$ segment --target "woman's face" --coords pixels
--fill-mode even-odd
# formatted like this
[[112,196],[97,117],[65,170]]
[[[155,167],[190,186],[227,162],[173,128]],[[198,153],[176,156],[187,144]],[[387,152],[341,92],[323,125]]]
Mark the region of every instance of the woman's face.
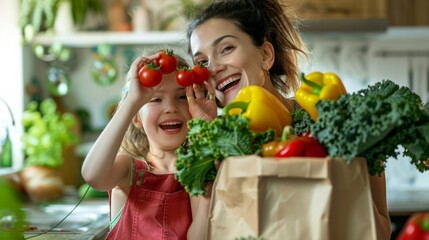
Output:
[[240,90],[245,87],[251,85],[257,85],[262,86],[265,84],[266,72],[271,66],[265,66],[262,48],[254,45],[250,36],[237,27],[234,23],[228,20],[215,18],[207,21],[198,26],[193,32],[190,38],[190,44],[193,57],[194,63],[202,62],[208,65],[212,75],[212,80],[216,90],[216,94],[222,105],[224,106],[232,101]]
[[186,123],[191,117],[186,97],[185,89],[177,84],[174,78],[175,72],[168,75],[164,75],[161,83],[159,87],[155,92],[151,100],[142,107],[138,113],[145,131],[148,137],[151,148],[155,146],[163,150],[173,150],[180,146],[185,141],[188,130]]

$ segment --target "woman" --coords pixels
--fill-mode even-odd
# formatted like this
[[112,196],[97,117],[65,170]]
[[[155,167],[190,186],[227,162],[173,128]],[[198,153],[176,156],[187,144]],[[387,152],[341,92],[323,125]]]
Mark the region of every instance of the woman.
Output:
[[306,50],[300,37],[292,23],[284,13],[282,8],[277,1],[237,1],[221,1],[210,6],[198,14],[188,27],[187,35],[190,43],[189,48],[195,63],[204,63],[210,68],[216,89],[216,95],[222,107],[234,99],[240,89],[249,85],[259,85],[267,89],[283,101],[290,111],[296,107],[293,101],[285,97],[294,91],[298,85],[298,57],[299,53],[305,56]]
[[[215,86],[218,105],[224,106],[231,102],[242,88],[251,85],[259,85],[268,90],[280,99],[287,107],[291,111],[295,110],[297,106],[293,100],[287,97],[298,87],[298,59],[300,55],[306,56],[306,49],[296,29],[277,0],[226,0],[216,2],[197,14],[195,18],[189,25],[187,33],[189,44],[189,50],[195,63],[204,63],[210,69],[214,86]],[[376,218],[378,239],[390,239],[390,223],[387,209],[385,179],[384,175],[370,177],[371,187]],[[193,90],[187,89],[187,98],[193,98],[194,94],[200,94],[201,90],[195,86]],[[198,112],[198,116],[207,119],[212,119],[216,117],[205,112],[201,107]]]

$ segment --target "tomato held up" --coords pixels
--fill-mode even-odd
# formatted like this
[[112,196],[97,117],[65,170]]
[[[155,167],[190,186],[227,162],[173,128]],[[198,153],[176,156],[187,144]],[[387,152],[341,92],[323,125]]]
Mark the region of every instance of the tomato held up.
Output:
[[139,71],[139,79],[141,84],[146,87],[152,87],[156,86],[161,82],[162,78],[162,74],[158,67],[153,63],[150,64],[146,65],[144,65]]
[[199,65],[194,65],[192,68],[192,70],[194,74],[194,83],[201,85],[205,82],[203,81],[208,81],[210,77],[210,73],[207,67],[203,66],[205,65],[197,64]]
[[183,87],[186,87],[190,85],[194,82],[194,75],[192,70],[187,68],[180,68],[176,73],[175,77],[177,84]]
[[169,74],[176,70],[177,66],[177,61],[173,53],[173,50],[168,50],[162,51],[158,54],[160,55],[155,61],[156,65],[159,66],[159,70],[160,70],[162,74]]

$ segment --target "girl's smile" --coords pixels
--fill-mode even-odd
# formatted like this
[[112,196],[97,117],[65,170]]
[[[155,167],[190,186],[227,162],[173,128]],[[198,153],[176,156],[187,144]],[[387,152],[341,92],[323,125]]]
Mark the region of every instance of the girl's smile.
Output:
[[163,121],[160,125],[159,123],[159,128],[161,128],[162,132],[163,130],[165,134],[172,135],[180,133],[180,130],[181,132],[183,126],[185,125],[183,121],[179,119],[171,119]]

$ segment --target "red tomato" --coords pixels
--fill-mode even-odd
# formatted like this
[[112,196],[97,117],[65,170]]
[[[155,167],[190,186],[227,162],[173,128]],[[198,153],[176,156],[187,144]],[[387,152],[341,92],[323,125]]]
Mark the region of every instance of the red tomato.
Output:
[[181,69],[179,69],[176,73],[175,78],[177,83],[181,86],[186,87],[192,84],[194,80],[194,75],[192,70],[185,68]]
[[209,69],[202,65],[194,65],[192,68],[192,70],[194,74],[194,82],[197,84],[201,85],[205,82],[203,81],[208,81],[210,77],[210,74]]
[[160,83],[162,78],[162,74],[160,70],[154,67],[154,65],[150,64],[148,65],[144,65],[139,71],[139,79],[141,84],[146,87],[152,87],[156,86]]
[[167,51],[162,51],[161,50],[160,55],[155,61],[157,66],[161,67],[160,68],[161,73],[165,74],[169,74],[176,70],[177,65],[177,61],[176,58],[175,58],[172,50],[165,50]]

